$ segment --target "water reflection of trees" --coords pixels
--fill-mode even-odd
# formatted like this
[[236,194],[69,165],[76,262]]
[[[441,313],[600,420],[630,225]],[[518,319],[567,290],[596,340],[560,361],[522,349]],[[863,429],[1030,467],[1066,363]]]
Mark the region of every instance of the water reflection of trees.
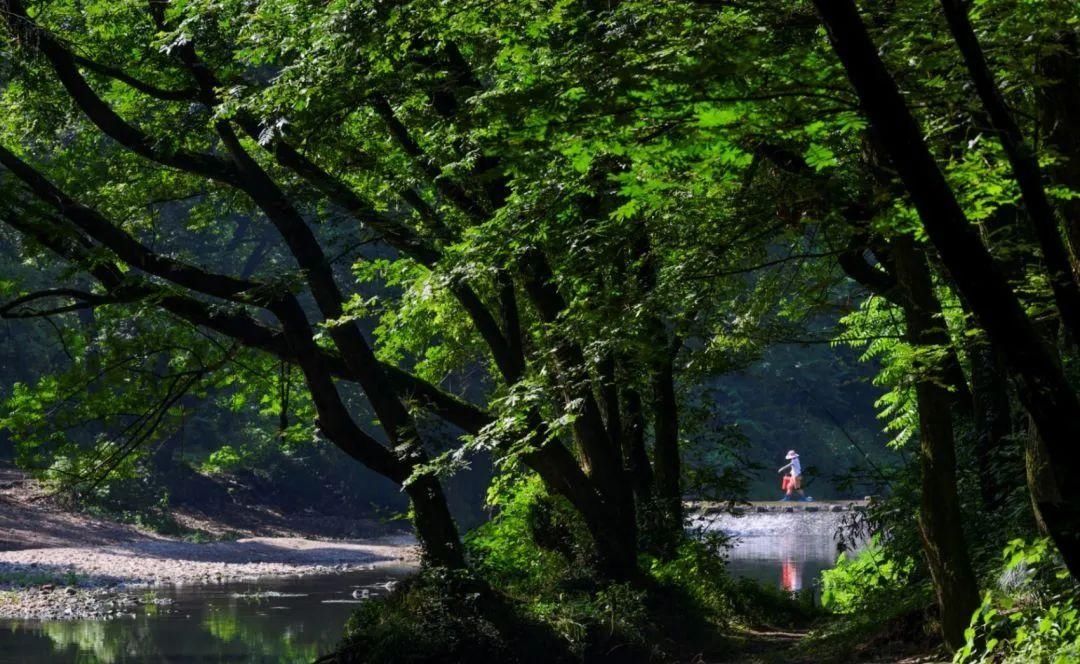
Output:
[[[340,621],[326,621],[322,625],[334,625],[336,629],[312,625],[311,616],[304,610],[305,619],[283,619],[268,614],[275,608],[264,602],[257,613],[249,613],[239,610],[236,601],[225,607],[209,606],[201,622],[207,633],[223,645],[227,645],[230,652],[241,652],[252,658],[271,657],[278,662],[311,662],[319,657],[321,644],[333,642],[340,632]],[[309,637],[298,641],[297,636],[303,634]]]
[[107,621],[47,621],[39,624],[40,631],[51,641],[55,653],[73,655],[73,661],[83,664],[110,664],[134,658],[142,659],[154,654],[153,642],[146,624],[132,624],[133,620],[111,620]]
[[209,606],[197,616],[168,616],[157,610],[140,613],[136,618],[92,621],[48,621],[17,625],[48,637],[54,657],[83,664],[112,664],[130,661],[156,661],[179,653],[192,654],[210,659],[241,656],[254,660],[282,662],[312,662],[328,644],[333,644],[340,635],[341,616],[324,621],[312,620],[310,607],[290,609],[288,614],[275,615],[267,602],[255,607],[230,604],[219,606]]

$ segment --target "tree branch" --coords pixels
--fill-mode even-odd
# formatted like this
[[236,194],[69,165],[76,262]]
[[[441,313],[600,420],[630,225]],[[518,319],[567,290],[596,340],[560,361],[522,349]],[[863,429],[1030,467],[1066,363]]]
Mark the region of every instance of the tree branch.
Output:
[[[0,318],[11,319],[39,318],[125,301],[115,297],[107,297],[75,289],[65,288],[51,288],[23,295],[0,306]],[[70,304],[58,306],[43,310],[31,309],[20,312],[20,308],[43,299],[63,298],[76,301]]]
[[236,183],[235,169],[226,161],[212,155],[193,153],[182,149],[174,152],[166,152],[158,148],[155,140],[123,119],[100,97],[96,94],[79,71],[75,58],[53,35],[39,26],[29,17],[21,0],[0,0],[0,11],[9,29],[27,49],[32,45],[50,63],[59,81],[83,113],[103,132],[134,153],[161,164],[225,183]]
[[72,59],[74,63],[90,71],[119,81],[149,96],[165,101],[198,101],[197,90],[193,87],[174,90],[167,89],[152,85],[138,79],[115,67],[99,63],[83,56],[72,53]]

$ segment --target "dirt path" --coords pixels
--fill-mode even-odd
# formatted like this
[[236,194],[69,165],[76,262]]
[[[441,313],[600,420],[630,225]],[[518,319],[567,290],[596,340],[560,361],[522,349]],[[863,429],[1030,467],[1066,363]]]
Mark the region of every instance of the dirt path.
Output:
[[937,654],[892,654],[887,652],[876,655],[871,652],[858,655],[846,655],[840,660],[836,654],[827,656],[819,652],[808,652],[805,642],[811,635],[811,629],[793,629],[787,630],[762,627],[741,629],[732,635],[736,647],[730,658],[721,661],[742,664],[822,664],[822,662],[835,662],[869,664],[948,664],[948,660]]
[[732,635],[737,647],[736,651],[728,662],[738,662],[742,664],[794,664],[807,661],[804,657],[799,657],[798,644],[809,634],[808,630],[799,629],[793,630],[781,630],[769,628],[744,628]]

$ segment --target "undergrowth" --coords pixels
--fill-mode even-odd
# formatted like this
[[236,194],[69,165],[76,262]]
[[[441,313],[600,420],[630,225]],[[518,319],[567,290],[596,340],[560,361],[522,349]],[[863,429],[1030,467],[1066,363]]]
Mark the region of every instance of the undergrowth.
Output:
[[499,509],[496,517],[466,537],[472,571],[468,574],[428,568],[399,586],[388,596],[363,605],[348,623],[342,649],[325,661],[379,663],[388,662],[557,662],[622,663],[683,661],[728,654],[732,644],[726,636],[735,624],[767,617],[775,623],[795,623],[813,613],[813,609],[748,581],[734,581],[726,572],[722,552],[712,541],[687,538],[664,560],[643,554],[639,561],[642,577],[624,583],[605,582],[597,573],[584,527],[561,499],[548,495],[537,481],[517,480],[511,485],[501,485],[489,500]]
[[887,661],[911,655],[933,652],[939,649],[938,618],[931,587],[922,567],[914,560],[890,550],[876,536],[856,554],[840,554],[835,568],[822,572],[822,606],[833,618],[824,622],[804,640],[799,649],[812,661],[823,662],[862,661],[867,658],[876,661]]

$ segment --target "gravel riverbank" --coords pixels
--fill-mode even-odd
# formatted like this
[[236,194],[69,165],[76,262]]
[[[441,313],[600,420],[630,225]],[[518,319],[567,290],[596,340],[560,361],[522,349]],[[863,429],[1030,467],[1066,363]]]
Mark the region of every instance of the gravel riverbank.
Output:
[[199,543],[153,540],[106,546],[42,548],[0,552],[0,618],[63,619],[96,618],[103,619],[128,616],[142,603],[154,601],[153,587],[186,584],[210,584],[271,577],[320,575],[358,570],[381,564],[398,564],[415,561],[413,542],[408,537],[389,537],[370,542],[319,540],[300,538],[250,538],[226,542]]

